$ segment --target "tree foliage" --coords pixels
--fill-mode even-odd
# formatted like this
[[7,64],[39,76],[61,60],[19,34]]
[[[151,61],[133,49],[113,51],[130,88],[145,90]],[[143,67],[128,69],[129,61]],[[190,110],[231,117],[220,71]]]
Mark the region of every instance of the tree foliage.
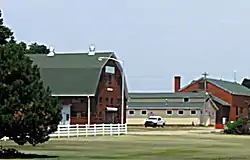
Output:
[[235,120],[233,123],[226,123],[226,130],[225,128],[224,133],[231,134],[236,134],[247,135],[245,134],[249,135],[250,133],[250,128],[249,130],[250,124],[248,123],[250,123],[248,119],[244,117],[239,118],[236,122]]
[[2,15],[1,9],[0,11],[0,45],[3,45],[9,42],[14,40],[13,32],[8,27],[4,26]]
[[3,20],[0,18],[0,92],[0,138],[8,137],[16,143],[22,145],[28,142],[33,145],[46,142],[49,138],[49,135],[57,130],[57,126],[61,119],[61,109],[56,98],[52,97],[50,89],[45,87],[41,78],[39,69],[37,65],[33,65],[33,63],[26,54],[42,53],[46,51],[46,46],[40,46],[36,43],[32,44],[28,49],[24,42],[16,43],[14,39],[13,34],[7,27],[3,26]]
[[243,83],[242,81],[242,85],[250,89],[250,79],[244,78]]

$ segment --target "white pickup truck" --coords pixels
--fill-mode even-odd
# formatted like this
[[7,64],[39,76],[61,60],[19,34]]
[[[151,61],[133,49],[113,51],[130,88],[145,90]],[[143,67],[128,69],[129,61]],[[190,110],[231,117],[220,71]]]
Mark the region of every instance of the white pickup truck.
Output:
[[166,121],[160,116],[149,116],[145,121],[144,126],[147,127],[164,127],[166,125]]

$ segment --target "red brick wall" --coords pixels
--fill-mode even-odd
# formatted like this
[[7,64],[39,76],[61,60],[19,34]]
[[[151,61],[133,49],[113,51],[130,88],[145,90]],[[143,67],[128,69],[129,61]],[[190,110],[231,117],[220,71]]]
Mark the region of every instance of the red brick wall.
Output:
[[[101,76],[100,81],[97,92],[98,93],[97,96],[98,98],[96,106],[97,110],[97,120],[100,122],[104,123],[105,117],[105,108],[108,107],[114,107],[118,108],[118,110],[116,120],[117,123],[121,123],[121,95],[122,83],[121,79],[122,74],[116,63],[114,61],[110,61],[106,64],[109,66],[114,66],[115,68],[115,74],[111,74],[111,83],[109,84],[105,79],[108,75],[109,74],[105,73],[105,66],[103,69]],[[124,103],[124,123],[126,123],[126,103]],[[112,91],[108,91],[107,88],[112,89]],[[102,98],[102,102],[100,104],[100,98]],[[106,102],[106,98],[108,98],[108,103]],[[111,102],[113,98],[113,103],[111,103]],[[124,101],[126,102],[125,99],[124,97]]]
[[[215,96],[225,101],[230,104],[232,104],[233,99],[232,95],[228,92],[216,86],[211,83],[207,82],[207,91],[211,93]],[[202,89],[199,89],[199,83],[204,83],[204,81],[202,80],[200,80],[186,88],[180,90],[180,92],[191,92],[196,90],[198,91]],[[232,107],[231,105],[230,109],[230,113],[229,120],[231,121],[236,119],[236,113]]]
[[[236,116],[237,110],[236,112],[237,108],[242,108],[243,112],[243,116],[248,116],[248,106],[246,102],[244,101],[249,101],[250,103],[250,97],[248,96],[235,95],[231,95],[230,93],[216,86],[211,83],[208,82],[207,85],[208,86],[207,90],[210,92],[215,96],[225,101],[230,104],[231,104],[230,109],[230,116],[229,120],[231,121],[235,121],[237,118],[237,114]],[[203,82],[203,80],[200,80],[202,81],[197,82],[190,86],[181,90],[181,92],[191,92],[195,90],[200,90],[198,84],[199,82]]]

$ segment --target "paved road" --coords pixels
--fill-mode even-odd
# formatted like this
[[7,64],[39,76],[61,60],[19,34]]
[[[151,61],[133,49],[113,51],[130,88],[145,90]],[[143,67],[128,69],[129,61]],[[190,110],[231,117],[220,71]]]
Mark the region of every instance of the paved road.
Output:
[[187,134],[208,133],[215,132],[219,132],[222,130],[207,129],[204,129],[200,130],[185,130],[169,131],[164,130],[166,131],[141,131],[135,132],[137,131],[128,132],[128,134],[137,135],[180,135]]

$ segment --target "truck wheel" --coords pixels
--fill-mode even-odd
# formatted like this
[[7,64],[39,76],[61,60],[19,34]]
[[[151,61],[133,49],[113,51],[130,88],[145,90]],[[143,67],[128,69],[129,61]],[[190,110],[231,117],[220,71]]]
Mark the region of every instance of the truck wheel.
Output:
[[162,124],[164,125],[160,126],[163,128],[165,125],[165,123]]
[[145,125],[145,129],[146,128],[149,126]]
[[157,126],[156,122],[153,126],[153,128],[156,128]]

